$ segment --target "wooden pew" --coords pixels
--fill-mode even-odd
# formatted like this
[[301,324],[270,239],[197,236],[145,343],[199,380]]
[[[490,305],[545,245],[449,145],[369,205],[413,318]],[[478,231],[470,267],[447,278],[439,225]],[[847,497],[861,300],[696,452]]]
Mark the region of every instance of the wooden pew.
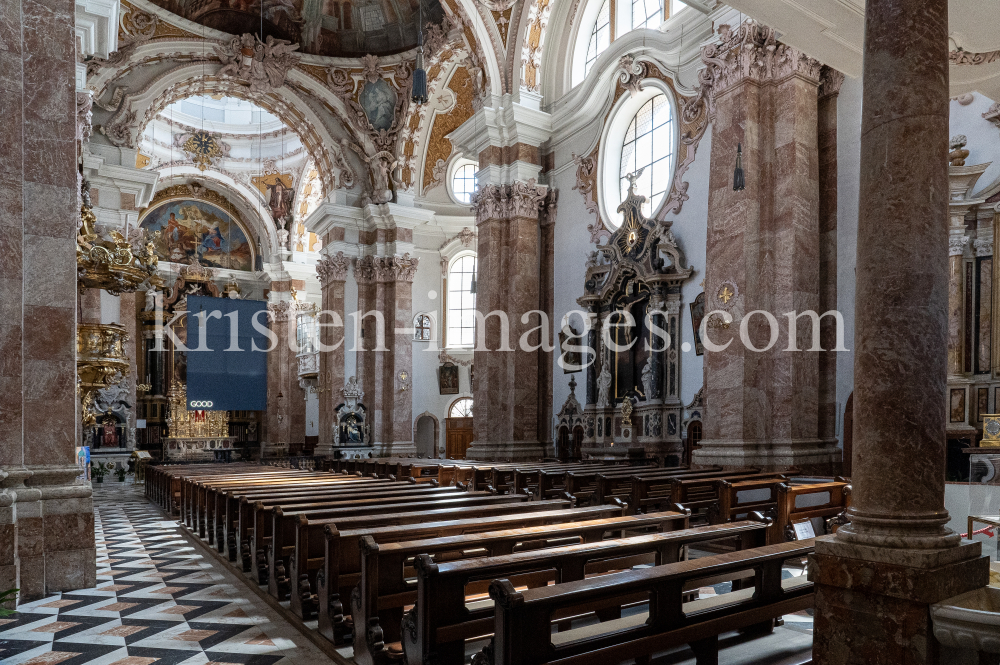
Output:
[[717,480],[728,479],[750,480],[769,479],[786,479],[794,470],[787,471],[743,473],[737,474],[728,473],[722,477],[714,478],[683,478],[669,480],[667,484],[669,489],[669,502],[664,495],[653,496],[657,493],[646,484],[646,498],[641,500],[637,509],[651,510],[658,506],[680,506],[690,509],[694,513],[703,509],[707,512],[708,508],[718,502],[718,495]]
[[217,527],[218,551],[227,555],[230,561],[236,561],[241,555],[238,543],[249,540],[248,532],[252,523],[251,514],[253,505],[260,504],[264,506],[305,502],[312,502],[324,498],[332,499],[349,496],[360,497],[362,492],[370,496],[390,496],[416,491],[425,493],[437,489],[436,483],[418,484],[368,480],[364,485],[347,484],[329,489],[323,494],[301,494],[299,490],[294,490],[287,493],[226,493],[217,514],[221,513]]
[[[467,605],[467,596],[485,591],[487,583],[498,578],[512,578],[517,585],[544,586],[554,579],[557,584],[584,579],[586,574],[597,575],[649,563],[659,566],[681,560],[687,546],[704,541],[738,537],[746,549],[764,544],[767,521],[747,521],[726,525],[705,527],[519,553],[483,559],[437,564],[428,556],[420,555],[415,561],[418,583],[416,606],[404,616],[401,626],[402,647],[409,665],[434,662],[444,665],[460,665],[464,662],[465,640],[489,634],[493,627],[493,609],[488,601],[479,600]],[[619,606],[612,605],[598,608],[603,618],[614,618],[621,611]],[[373,653],[381,651],[380,644],[369,635],[367,648]],[[588,581],[600,589],[602,583],[599,579]],[[577,612],[569,612],[557,618],[572,617]],[[550,630],[549,617],[544,628]]]
[[[484,507],[399,514],[390,520],[382,516],[367,518],[351,518],[328,522],[324,527],[325,547],[321,570],[316,574],[317,598],[311,599],[318,603],[319,627],[321,634],[338,644],[350,633],[344,616],[343,604],[360,580],[361,566],[360,538],[367,535],[379,542],[429,537],[433,535],[451,535],[553,524],[572,521],[619,516],[622,510],[613,506],[572,509],[568,501],[545,501]],[[398,527],[406,524],[406,528],[403,532]]]
[[[540,665],[557,662],[561,665],[600,665],[634,659],[647,663],[650,655],[684,644],[690,645],[700,665],[718,664],[718,635],[728,631],[759,625],[786,614],[813,607],[813,586],[805,576],[782,580],[782,563],[787,559],[805,557],[813,551],[813,540],[730,553],[523,591],[517,591],[509,579],[498,579],[490,585],[489,593],[494,602],[494,637],[473,662],[485,665]],[[552,634],[551,623],[582,606],[598,606],[638,596],[648,598],[648,610],[615,620]],[[702,578],[737,573],[753,569],[754,585],[731,593],[685,603],[682,589]]]
[[734,521],[741,515],[756,511],[762,512],[775,510],[777,503],[777,486],[787,481],[782,478],[753,478],[745,480],[741,479],[727,478],[716,481],[717,502],[708,508],[707,517],[710,524],[719,524]]
[[[296,526],[302,518],[309,519],[345,517],[383,513],[429,511],[429,510],[491,505],[506,503],[522,503],[527,498],[514,495],[500,496],[483,492],[455,492],[448,495],[420,497],[414,497],[420,500],[407,500],[401,497],[392,497],[388,499],[370,499],[322,504],[301,504],[288,511],[285,506],[269,507],[255,507],[255,511],[272,515],[272,527],[269,541],[264,537],[267,547],[259,546],[257,552],[267,551],[268,593],[283,601],[290,590],[290,577],[285,573],[291,569],[289,560],[294,554],[295,548]],[[444,491],[451,488],[437,488]]]
[[388,650],[370,652],[367,635],[379,634],[383,643],[398,642],[401,638],[399,631],[404,607],[416,601],[417,591],[415,582],[406,580],[414,573],[407,564],[409,559],[421,554],[433,555],[436,562],[475,557],[507,555],[518,551],[570,544],[599,542],[607,537],[620,538],[626,530],[631,534],[652,529],[659,532],[679,530],[687,526],[687,514],[663,512],[654,516],[623,516],[460,535],[448,536],[442,532],[435,538],[406,540],[399,542],[377,542],[371,535],[361,538],[362,569],[360,582],[351,595],[351,610],[355,629],[354,660],[360,665],[382,664],[388,662]]
[[[791,523],[807,519],[833,517],[841,514],[851,506],[851,485],[845,481],[833,481],[835,482],[797,485],[781,484],[777,486],[777,508],[774,523],[769,529],[768,544],[778,544],[794,539],[794,530]],[[807,496],[821,494],[829,492],[828,500],[822,501],[816,505],[796,507],[797,500]]]
[[630,504],[630,511],[634,513],[638,511],[631,507],[632,493],[636,479],[651,480],[670,478],[693,478],[710,477],[724,473],[719,467],[693,469],[682,467],[674,468],[659,468],[641,469],[637,471],[627,468],[625,470],[615,469],[610,472],[597,473],[591,503],[605,503],[612,502],[617,499],[624,503]]

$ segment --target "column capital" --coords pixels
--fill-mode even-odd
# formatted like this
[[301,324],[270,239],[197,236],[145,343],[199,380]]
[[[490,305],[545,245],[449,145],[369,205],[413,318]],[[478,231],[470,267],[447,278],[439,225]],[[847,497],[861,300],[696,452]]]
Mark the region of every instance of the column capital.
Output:
[[419,259],[406,253],[401,256],[392,256],[384,257],[369,255],[358,259],[355,264],[354,273],[356,281],[361,284],[396,282],[403,282],[412,283],[416,273]]
[[548,189],[545,185],[537,185],[533,179],[526,182],[517,181],[509,185],[487,185],[479,189],[473,196],[472,205],[476,215],[477,224],[490,220],[515,218],[537,218],[546,201]]
[[709,85],[716,96],[735,86],[747,81],[759,83],[774,82],[796,75],[820,85],[822,64],[797,49],[777,41],[777,34],[774,29],[748,19],[736,28],[723,24],[718,29],[719,41],[702,47],[701,59],[706,66],[706,71],[698,77],[704,85]]
[[349,258],[342,251],[338,251],[335,255],[328,255],[323,257],[316,265],[317,274],[319,275],[322,286],[326,286],[335,281],[344,282],[347,277],[347,272],[351,262]]

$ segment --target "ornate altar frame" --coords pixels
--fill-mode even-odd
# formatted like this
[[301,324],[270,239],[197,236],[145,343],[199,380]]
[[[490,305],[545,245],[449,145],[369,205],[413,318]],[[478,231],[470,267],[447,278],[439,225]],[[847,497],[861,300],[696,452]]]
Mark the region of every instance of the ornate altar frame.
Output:
[[[592,321],[588,342],[597,359],[587,367],[584,452],[593,455],[608,455],[612,446],[621,446],[622,454],[630,447],[643,447],[648,454],[673,463],[681,462],[684,455],[681,424],[683,408],[680,398],[680,339],[681,285],[693,275],[671,229],[672,221],[657,222],[644,217],[640,209],[645,197],[635,194],[635,182],[641,173],[626,175],[630,180],[628,195],[618,208],[623,214],[623,224],[589,257],[585,283],[585,294],[576,301],[590,313]],[[654,339],[641,373],[641,388],[632,375],[628,386],[615,385],[615,391],[611,390],[613,372],[617,371],[617,353],[606,347],[603,340],[605,319],[615,312],[620,312],[622,306],[643,308],[651,323],[670,333],[669,347],[661,338]]]

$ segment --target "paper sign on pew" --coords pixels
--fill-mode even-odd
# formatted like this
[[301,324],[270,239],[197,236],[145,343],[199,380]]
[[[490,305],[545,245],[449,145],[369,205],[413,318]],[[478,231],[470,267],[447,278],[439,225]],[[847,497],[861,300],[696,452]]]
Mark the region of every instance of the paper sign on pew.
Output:
[[811,519],[806,519],[792,523],[796,541],[800,541],[816,537],[815,531]]

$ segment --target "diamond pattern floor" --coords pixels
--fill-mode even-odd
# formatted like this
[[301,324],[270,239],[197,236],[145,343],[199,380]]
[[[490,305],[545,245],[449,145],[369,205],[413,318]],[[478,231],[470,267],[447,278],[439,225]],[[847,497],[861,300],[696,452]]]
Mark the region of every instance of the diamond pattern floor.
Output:
[[63,593],[20,606],[17,615],[0,619],[0,663],[6,665],[199,665],[207,663],[254,665],[325,665],[333,662],[226,570],[205,558],[182,534],[180,525],[168,519],[142,495],[142,487],[119,483],[94,484],[98,587]]

